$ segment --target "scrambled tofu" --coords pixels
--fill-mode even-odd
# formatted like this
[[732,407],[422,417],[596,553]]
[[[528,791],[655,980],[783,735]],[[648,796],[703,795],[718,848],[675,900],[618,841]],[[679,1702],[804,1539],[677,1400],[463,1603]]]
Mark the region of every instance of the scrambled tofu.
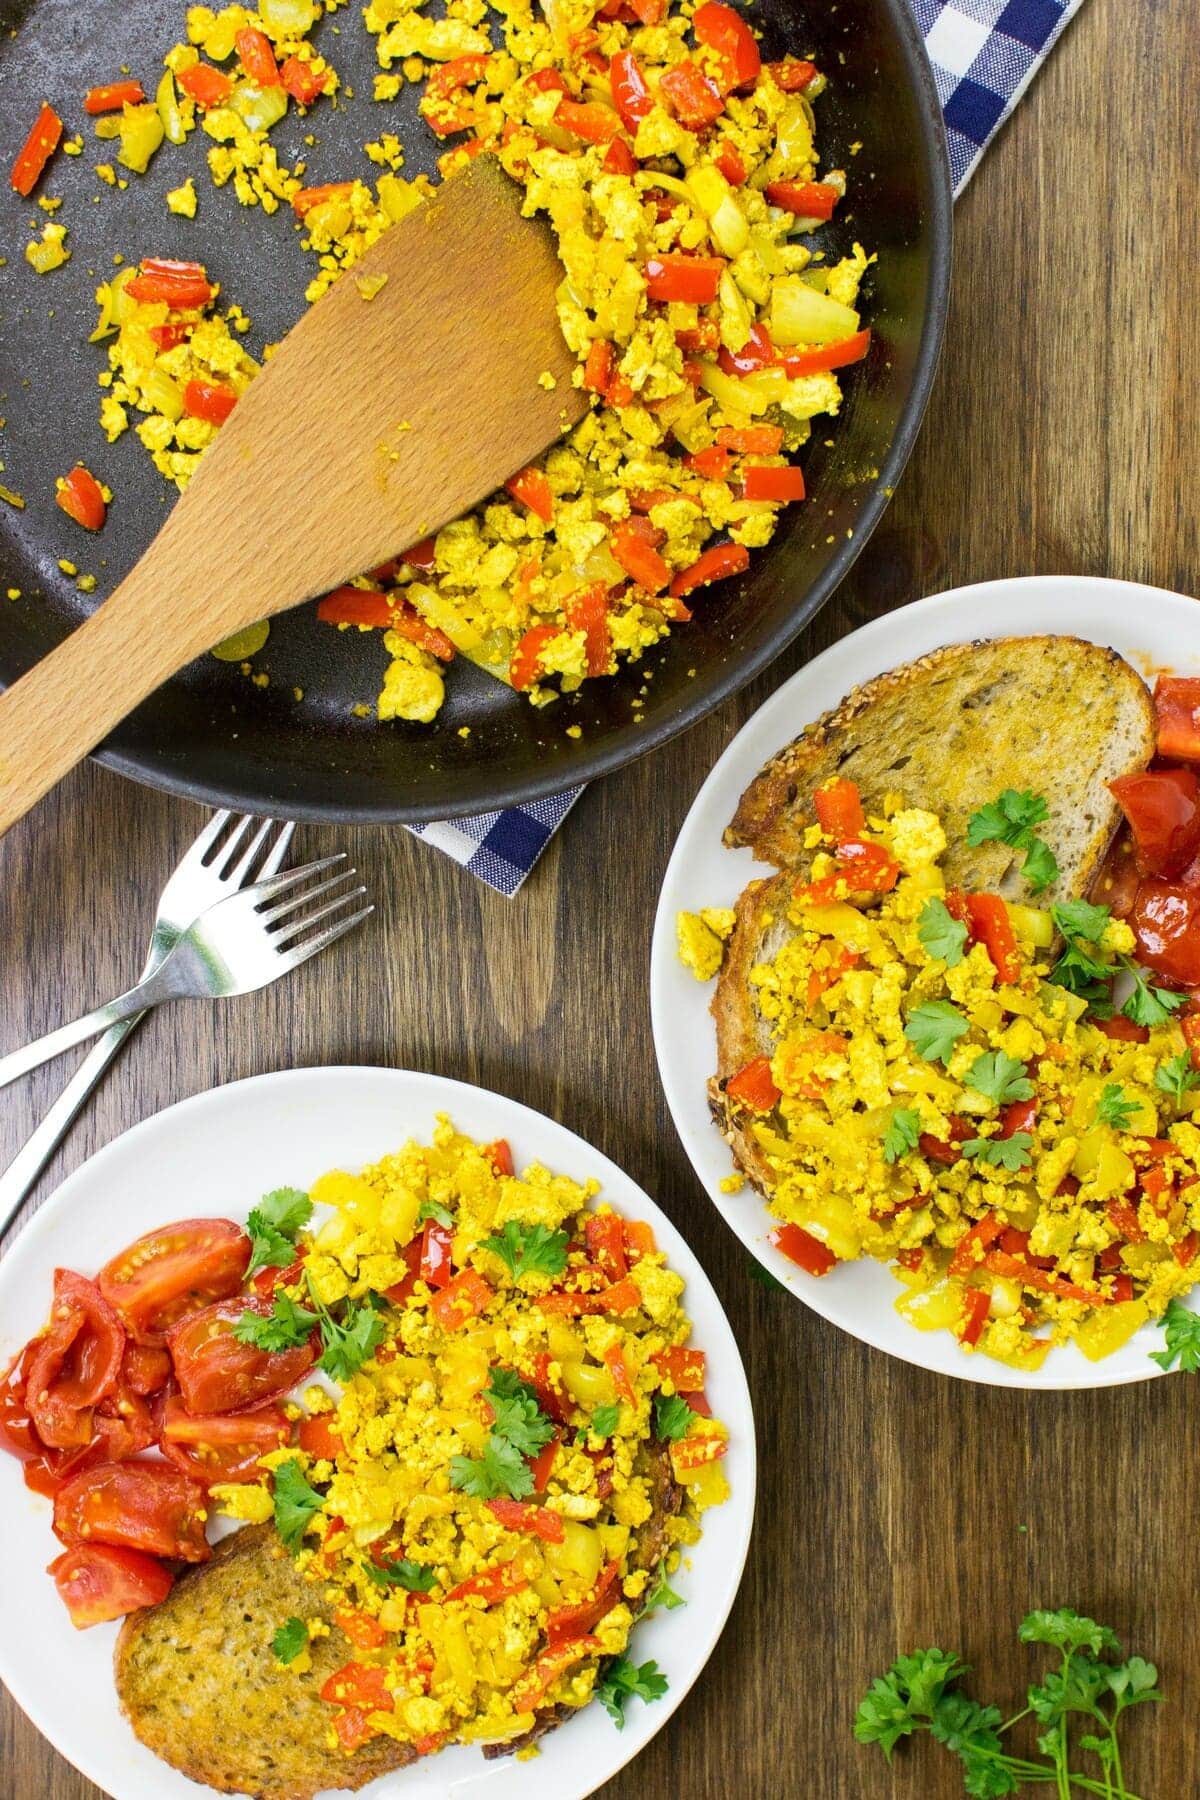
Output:
[[[451,0],[436,19],[411,0],[371,0],[363,16],[377,47],[376,101],[390,105],[410,82],[425,82],[419,111],[437,137],[454,141],[439,161],[447,178],[484,148],[525,188],[525,211],[547,216],[564,266],[558,313],[592,409],[568,437],[479,508],[371,579],[394,608],[377,716],[429,723],[444,699],[442,664],[462,654],[543,706],[587,680],[615,674],[691,617],[688,596],[742,570],[804,488],[796,459],[817,416],[840,409],[838,370],[867,354],[856,301],[870,259],[862,248],[831,264],[811,241],[846,189],[842,171],[820,171],[813,108],[825,77],[797,57],[763,65],[751,27],[729,8],[685,1],[650,0],[624,13],[583,3]],[[315,300],[432,190],[425,176],[404,180],[401,139],[386,130],[364,148],[382,174],[306,188],[303,165],[283,166],[269,135],[283,117],[336,94],[339,77],[310,41],[329,0],[261,0],[258,9],[192,7],[153,100],[97,122],[97,133],[121,139],[121,164],[140,173],[161,148],[203,134],[211,180],[269,215],[290,206],[316,264],[306,297]],[[113,282],[101,290],[104,329],[118,329],[100,417],[110,438],[141,411],[138,433],[164,476],[182,485],[218,424],[186,405],[196,338],[228,336],[214,300],[178,304],[154,320],[116,300]],[[256,366],[241,352],[223,375],[235,397]],[[436,657],[402,626],[413,614],[440,638]],[[171,210],[194,216],[191,181],[167,194]],[[387,628],[387,605],[356,624]]]
[[[450,1741],[504,1741],[524,1734],[545,1707],[585,1705],[603,1674],[604,1659],[621,1653],[658,1577],[699,1534],[698,1514],[729,1493],[719,1462],[729,1435],[703,1400],[704,1356],[691,1347],[680,1278],[668,1269],[648,1227],[594,1204],[597,1189],[535,1165],[516,1175],[507,1143],[475,1144],[441,1119],[429,1147],[413,1142],[360,1173],[335,1171],[315,1183],[310,1198],[329,1214],[303,1246],[303,1272],[281,1272],[284,1294],[304,1304],[370,1300],[385,1322],[381,1343],[335,1397],[310,1387],[298,1444],[263,1458],[267,1471],[298,1459],[321,1501],[300,1544],[298,1563],[323,1589],[356,1655],[331,1685],[331,1730],[347,1750],[382,1732],[429,1752]],[[217,1494],[241,1518],[260,1517],[266,1483]],[[655,1459],[666,1460],[685,1497],[678,1513],[656,1501]],[[659,1534],[655,1555],[640,1540],[644,1529]]]
[[[770,1026],[775,1050],[725,1082],[734,1121],[765,1160],[770,1209],[780,1224],[779,1245],[813,1275],[865,1255],[890,1263],[905,1289],[897,1309],[919,1329],[952,1329],[964,1345],[1022,1369],[1038,1367],[1053,1344],[1073,1341],[1093,1360],[1108,1354],[1195,1284],[1200,1236],[1200,1103],[1187,1036],[1169,1007],[1154,1003],[1152,1027],[1111,1011],[1106,983],[1134,943],[1128,927],[1093,906],[1082,909],[1094,994],[1074,992],[1051,956],[1057,920],[1039,908],[947,891],[939,864],[947,843],[938,819],[894,798],[860,837],[842,846],[813,826],[811,872],[793,891],[788,941],[750,973],[754,1004]],[[680,949],[697,974],[713,971],[693,914]]]

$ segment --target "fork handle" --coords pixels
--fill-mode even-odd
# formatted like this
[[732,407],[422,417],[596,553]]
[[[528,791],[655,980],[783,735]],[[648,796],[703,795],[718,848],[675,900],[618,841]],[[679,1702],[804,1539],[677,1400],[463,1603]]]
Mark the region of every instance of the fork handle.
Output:
[[93,1047],[62,1092],[0,1177],[0,1239],[4,1236],[34,1184],[84,1104],[100,1081],[126,1039],[136,1028],[143,1014],[136,1014],[111,1027],[102,1040]]
[[70,1024],[61,1027],[0,1059],[0,1088],[89,1038],[161,1002],[178,996],[167,971],[172,958],[168,958],[162,969],[127,992]]

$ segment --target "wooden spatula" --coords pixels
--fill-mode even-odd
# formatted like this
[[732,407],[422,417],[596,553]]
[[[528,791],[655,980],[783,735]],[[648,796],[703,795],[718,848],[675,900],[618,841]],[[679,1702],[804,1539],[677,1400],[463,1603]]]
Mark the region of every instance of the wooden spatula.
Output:
[[[391,230],[296,324],[243,395],[145,555],[97,612],[0,699],[0,833],[6,830],[149,693],[190,660],[241,628],[302,602],[383,563],[484,498],[583,416],[587,398],[570,383],[575,364],[559,330],[553,295],[563,275],[547,227],[520,215],[520,192],[490,155],[482,157]],[[362,293],[381,274],[388,279],[369,300]]]

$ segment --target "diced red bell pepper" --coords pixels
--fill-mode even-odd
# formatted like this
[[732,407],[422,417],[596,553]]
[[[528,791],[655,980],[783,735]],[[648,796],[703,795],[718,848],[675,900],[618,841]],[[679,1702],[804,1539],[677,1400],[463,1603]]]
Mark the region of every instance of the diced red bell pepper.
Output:
[[440,1290],[445,1289],[453,1278],[453,1262],[452,1257],[453,1233],[434,1219],[425,1223],[422,1240],[420,1274],[430,1287]]
[[232,92],[234,84],[231,77],[211,65],[200,62],[177,72],[176,79],[179,85],[187,96],[205,110],[222,104]]
[[683,598],[695,589],[742,572],[748,567],[750,559],[749,552],[744,545],[729,542],[708,547],[689,568],[679,572],[672,579],[670,591],[675,598]]
[[348,194],[353,190],[354,182],[346,181],[319,185],[298,190],[292,197],[291,203],[298,218],[303,220],[313,209],[331,199]]
[[670,1381],[677,1393],[684,1395],[702,1392],[706,1377],[706,1357],[704,1351],[688,1346],[679,1346],[655,1353],[649,1359],[664,1379]]
[[1194,1068],[1200,1069],[1200,1011],[1186,1011],[1180,1019],[1180,1028],[1189,1050],[1192,1064]]
[[347,1607],[336,1610],[332,1615],[333,1621],[356,1648],[367,1650],[377,1649],[388,1640],[388,1633],[374,1616],[354,1608]]
[[633,1405],[637,1403],[637,1392],[625,1354],[621,1346],[617,1343],[604,1350],[602,1358],[612,1377],[619,1398]]
[[775,347],[765,326],[757,322],[751,328],[747,343],[738,352],[731,352],[722,345],[718,353],[718,363],[723,372],[732,375],[744,376],[775,365],[778,359]]
[[237,404],[238,396],[234,389],[225,384],[193,378],[187,382],[184,391],[184,411],[189,415],[215,425],[224,424]]
[[1200,849],[1200,780],[1191,768],[1168,768],[1119,777],[1108,785],[1127,817],[1133,837],[1139,873],[1169,880],[1181,875]]
[[1173,1256],[1180,1267],[1188,1268],[1195,1259],[1200,1243],[1200,1235],[1194,1230],[1188,1232],[1185,1237],[1172,1247]]
[[684,467],[700,475],[704,480],[721,481],[727,477],[730,465],[731,455],[727,449],[714,445],[701,451],[687,454],[682,459]]
[[608,145],[601,167],[605,173],[631,176],[636,173],[639,165],[633,150],[624,138],[617,136]]
[[982,1258],[974,1253],[978,1250],[983,1251],[1001,1235],[1005,1228],[1003,1223],[996,1214],[989,1214],[974,1224],[957,1244],[948,1267],[948,1273],[955,1277],[967,1275],[979,1268]]
[[1013,985],[1019,981],[1022,969],[1022,961],[1006,904],[1001,896],[988,894],[971,894],[965,897],[972,935],[983,944],[1002,984]]
[[988,1251],[984,1258],[984,1267],[990,1272],[1008,1277],[1035,1291],[1077,1301],[1089,1305],[1103,1305],[1110,1297],[1101,1292],[1088,1290],[1055,1276],[1040,1268],[1002,1251]]
[[385,1670],[381,1667],[351,1661],[330,1675],[320,1690],[320,1697],[328,1704],[362,1708],[372,1711],[394,1711],[394,1697],[385,1685]]
[[646,265],[648,299],[661,302],[678,301],[701,305],[710,303],[716,299],[721,276],[726,266],[724,259],[672,253],[663,253],[650,258]]
[[627,1278],[604,1289],[590,1293],[568,1292],[553,1293],[537,1296],[537,1303],[545,1310],[576,1316],[607,1313],[622,1314],[639,1310],[641,1306],[641,1293],[632,1278]]
[[446,1594],[446,1601],[451,1602],[471,1597],[481,1597],[489,1607],[529,1586],[529,1577],[519,1557],[510,1561],[493,1566],[467,1578]]
[[554,1648],[591,1633],[597,1623],[622,1598],[618,1579],[621,1561],[613,1559],[604,1567],[590,1595],[585,1601],[551,1610],[547,1617],[546,1631],[549,1647]]
[[622,1281],[628,1274],[628,1261],[625,1248],[625,1220],[612,1212],[593,1212],[588,1215],[585,1226],[585,1239],[589,1256],[593,1264],[600,1268],[610,1282]]
[[1037,1117],[1037,1102],[1036,1098],[1011,1102],[1001,1111],[999,1138],[1008,1139],[1021,1132],[1032,1133]]
[[502,1177],[512,1177],[515,1171],[511,1148],[507,1139],[500,1138],[484,1146],[484,1154],[491,1163],[496,1175]]
[[721,145],[713,158],[716,166],[732,186],[741,186],[745,181],[748,173],[744,160],[734,145],[727,141]]
[[519,691],[525,691],[534,685],[542,673],[540,657],[547,644],[558,635],[559,629],[555,624],[543,623],[531,627],[518,642],[510,663],[509,676],[513,688]]
[[743,476],[743,497],[748,501],[767,501],[778,504],[788,504],[804,500],[806,491],[803,473],[796,465],[751,465],[745,469]]
[[768,202],[799,217],[827,220],[831,218],[840,195],[837,188],[827,183],[778,180],[767,184],[764,190]]
[[729,64],[731,72],[730,87],[739,88],[752,88],[761,70],[761,58],[757,42],[749,26],[734,9],[715,0],[705,0],[693,17],[693,28],[698,42],[717,53]]
[[159,350],[171,350],[190,336],[193,326],[189,323],[179,322],[148,327],[149,335]]
[[1109,1201],[1106,1210],[1108,1219],[1124,1239],[1131,1244],[1144,1243],[1146,1235],[1141,1226],[1136,1209],[1126,1202],[1114,1199]]
[[530,1670],[510,1689],[509,1702],[515,1711],[532,1711],[561,1677],[577,1663],[601,1649],[600,1641],[595,1636],[585,1635],[541,1652]]
[[401,1280],[385,1290],[385,1298],[397,1305],[402,1305],[413,1293],[420,1274],[420,1264],[423,1244],[422,1237],[415,1237],[400,1252],[407,1264],[407,1272]]
[[61,139],[63,132],[63,121],[51,106],[44,102],[24,143],[15,160],[10,177],[11,186],[21,196],[28,197]]
[[557,1431],[536,1456],[529,1461],[529,1469],[535,1495],[545,1492],[560,1446],[560,1435]]
[[[677,1477],[689,1470],[701,1467],[724,1456],[728,1449],[728,1439],[712,1432],[694,1435],[690,1435],[671,1444],[671,1460]],[[783,1227],[780,1234],[791,1227]]]
[[990,1304],[990,1294],[983,1289],[969,1288],[964,1291],[964,1318],[956,1334],[964,1345],[973,1346],[978,1343],[987,1321]]
[[473,98],[466,91],[482,80],[491,65],[488,53],[469,52],[449,60],[434,70],[428,80],[419,105],[420,112],[436,135],[443,137],[468,129],[475,123],[477,111]]
[[801,91],[809,85],[818,72],[815,64],[807,60],[789,57],[779,61],[772,62],[765,65],[777,85],[785,92],[794,92]]
[[715,435],[718,446],[744,454],[765,455],[777,455],[782,448],[784,432],[782,427],[767,425],[758,425],[746,427],[719,429]]
[[393,610],[391,628],[404,638],[443,661],[452,661],[456,654],[455,646],[447,635],[427,622],[410,602],[397,596],[392,602]]
[[1159,757],[1193,763],[1200,763],[1200,678],[1160,676],[1153,691],[1157,725],[1157,748]]
[[301,1419],[297,1433],[298,1446],[312,1457],[333,1462],[343,1451],[343,1442],[334,1430],[328,1415],[314,1414]]
[[436,536],[429,536],[404,551],[399,560],[414,568],[427,569],[434,567],[436,557]]
[[819,1277],[826,1275],[835,1267],[838,1259],[822,1242],[798,1225],[786,1222],[774,1233],[773,1242],[786,1256],[809,1274]]
[[564,613],[570,629],[583,631],[585,638],[586,673],[593,677],[608,674],[612,661],[612,644],[608,620],[607,583],[600,581],[588,585],[569,595],[564,602]]
[[590,391],[603,396],[607,393],[612,377],[614,365],[614,352],[612,343],[603,339],[595,339],[590,346],[584,368],[583,385]]
[[839,845],[851,839],[857,838],[866,830],[866,820],[858,787],[853,781],[837,777],[814,790],[813,801],[817,819],[823,831]]
[[725,109],[725,101],[719,90],[691,59],[684,59],[666,72],[659,81],[659,93],[681,124],[692,130],[702,130],[714,123]]
[[145,94],[139,81],[127,80],[93,87],[85,95],[83,104],[85,112],[92,116],[121,110],[123,106],[142,104],[145,100]]
[[725,1090],[727,1097],[760,1112],[770,1112],[778,1103],[782,1095],[772,1076],[770,1059],[764,1055],[751,1061],[738,1071],[727,1081]]
[[474,1269],[466,1269],[452,1279],[447,1286],[431,1298],[430,1309],[444,1330],[459,1329],[473,1318],[484,1313],[494,1298],[494,1290]]
[[635,56],[629,50],[621,50],[612,57],[609,67],[609,80],[613,103],[622,122],[631,135],[635,135],[639,124],[653,108],[654,101],[643,71]]
[[180,310],[201,308],[212,299],[216,291],[201,264],[156,258],[142,260],[137,275],[126,284],[125,292],[137,302],[165,302],[170,308]]
[[854,892],[889,893],[894,888],[899,877],[899,865],[882,846],[865,839],[848,838],[839,845],[836,852],[836,863]]
[[786,351],[781,360],[787,379],[794,379],[815,373],[830,371],[859,362],[865,358],[870,348],[871,332],[865,328],[847,340],[806,349]]
[[506,1529],[533,1534],[549,1543],[562,1543],[565,1536],[562,1516],[555,1510],[506,1498],[498,1498],[487,1501],[488,1508]]
[[329,73],[329,69],[316,70],[310,62],[293,55],[286,58],[280,69],[280,79],[290,97],[300,106],[311,107],[325,90]]
[[1122,1271],[1115,1274],[1112,1280],[1111,1297],[1114,1303],[1125,1303],[1131,1301],[1134,1297],[1134,1288],[1131,1276],[1127,1273]]
[[621,133],[621,121],[617,114],[601,103],[579,102],[563,97],[554,114],[554,123],[583,141],[592,144],[607,145]]
[[317,602],[317,616],[323,622],[339,625],[343,624],[374,628],[391,628],[395,619],[395,609],[389,595],[375,589],[365,589],[347,585],[331,591]]
[[648,1255],[653,1255],[657,1248],[653,1228],[646,1220],[624,1220],[625,1237],[631,1264]]
[[95,532],[102,528],[106,519],[106,504],[99,483],[83,465],[79,463],[56,485],[55,502],[65,513],[84,529]]
[[546,476],[542,470],[532,465],[519,471],[504,484],[510,495],[547,523],[552,522],[554,510],[553,494]]
[[281,85],[281,75],[272,45],[264,32],[256,27],[247,26],[235,34],[235,48],[243,67],[250,78],[264,88]]
[[1114,1041],[1142,1043],[1148,1042],[1150,1034],[1148,1028],[1137,1024],[1123,1014],[1118,1013],[1107,1019],[1095,1019],[1091,1021],[1102,1034]]

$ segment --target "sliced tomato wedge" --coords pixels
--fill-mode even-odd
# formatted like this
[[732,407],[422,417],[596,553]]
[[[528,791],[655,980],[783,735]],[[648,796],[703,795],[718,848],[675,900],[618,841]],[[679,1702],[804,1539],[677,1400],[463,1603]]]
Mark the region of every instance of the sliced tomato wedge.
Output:
[[304,1345],[281,1352],[269,1352],[241,1342],[233,1334],[233,1326],[249,1311],[265,1317],[273,1310],[270,1302],[259,1296],[226,1299],[186,1317],[169,1332],[167,1342],[185,1406],[195,1416],[210,1416],[248,1407],[286,1392],[301,1379],[313,1365],[319,1352],[316,1332]]
[[13,1359],[0,1382],[0,1447],[23,1460],[41,1455],[44,1448],[30,1419],[26,1399],[28,1364],[39,1342],[35,1339]]
[[168,1331],[185,1316],[239,1291],[251,1256],[250,1239],[242,1228],[226,1218],[187,1219],[144,1235],[107,1263],[98,1276],[99,1289],[139,1343],[161,1349]]
[[260,1477],[259,1458],[288,1441],[290,1423],[278,1406],[225,1415],[195,1416],[189,1413],[178,1395],[166,1401],[161,1446],[164,1455],[187,1475],[207,1488],[218,1483],[244,1483]]
[[1127,921],[1135,934],[1137,959],[1160,976],[1186,987],[1200,986],[1200,892],[1180,887],[1159,879],[1145,879],[1139,886],[1135,902]]
[[30,1345],[25,1396],[30,1419],[40,1441],[46,1448],[71,1450],[87,1446],[92,1440],[94,1409],[101,1400],[115,1391],[126,1340],[121,1321],[95,1284],[68,1270],[55,1270],[51,1318],[44,1332]]
[[124,1616],[141,1608],[157,1604],[167,1597],[174,1578],[159,1560],[134,1550],[98,1544],[72,1546],[47,1567],[74,1625],[81,1630]]
[[61,1487],[54,1502],[54,1530],[64,1543],[96,1542],[189,1562],[205,1562],[212,1552],[205,1536],[206,1507],[203,1487],[166,1462],[106,1462],[74,1476]]
[[1142,875],[1170,879],[1181,875],[1200,848],[1200,779],[1191,768],[1166,768],[1120,777],[1109,784],[1127,819],[1132,832],[1138,869]]
[[297,1432],[297,1441],[301,1449],[311,1456],[333,1462],[343,1451],[343,1442],[334,1429],[329,1415],[313,1414],[301,1420]]

